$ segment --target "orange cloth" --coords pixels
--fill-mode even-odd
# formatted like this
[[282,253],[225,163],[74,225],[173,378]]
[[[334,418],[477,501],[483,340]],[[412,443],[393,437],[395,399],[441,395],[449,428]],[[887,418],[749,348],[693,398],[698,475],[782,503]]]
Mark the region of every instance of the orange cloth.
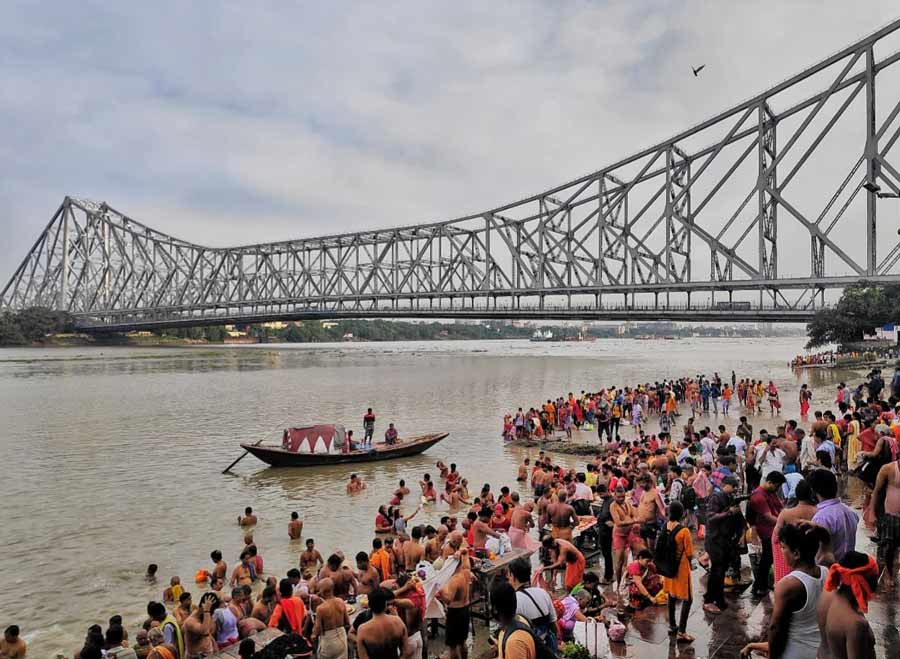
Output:
[[873,592],[869,584],[869,579],[876,580],[879,573],[876,561],[870,555],[868,564],[852,569],[836,564],[832,565],[825,580],[824,589],[829,592],[837,590],[840,586],[848,586],[851,590],[860,611],[864,613],[868,611],[868,601],[872,598]]
[[582,582],[586,564],[584,556],[579,552],[575,561],[566,563],[565,580],[564,582],[566,590],[571,591],[574,587]]
[[277,628],[283,614],[286,617],[293,632],[298,634],[302,634],[305,615],[305,607],[302,601],[299,597],[292,596],[292,597],[281,599],[275,608],[270,618],[268,626],[271,628]]
[[682,528],[675,537],[676,549],[677,553],[681,558],[676,576],[672,578],[663,577],[663,585],[665,592],[676,599],[683,600],[691,599],[691,570],[689,556],[693,555],[693,547],[691,533],[688,528]]
[[383,580],[388,580],[391,576],[391,556],[383,547],[370,555],[370,564],[378,570]]

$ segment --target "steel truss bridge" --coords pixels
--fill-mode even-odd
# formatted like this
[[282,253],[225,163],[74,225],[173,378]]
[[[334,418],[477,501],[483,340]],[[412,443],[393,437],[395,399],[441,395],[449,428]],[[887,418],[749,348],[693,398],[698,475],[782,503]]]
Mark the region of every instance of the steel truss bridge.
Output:
[[889,158],[900,133],[900,66],[898,20],[779,84],[683,132],[588,175],[499,208],[447,221],[230,248],[203,247],[162,233],[102,203],[67,196],[0,294],[0,308],[16,310],[40,305],[70,312],[80,328],[93,332],[297,319],[404,317],[805,321],[836,296],[826,293],[859,281],[900,282],[900,199],[900,173]]

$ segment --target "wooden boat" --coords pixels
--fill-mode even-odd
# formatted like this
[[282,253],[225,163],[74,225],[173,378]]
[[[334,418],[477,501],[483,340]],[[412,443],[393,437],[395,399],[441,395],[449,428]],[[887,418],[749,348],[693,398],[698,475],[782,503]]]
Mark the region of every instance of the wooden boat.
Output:
[[345,448],[346,437],[343,427],[331,425],[320,425],[307,427],[285,429],[283,436],[282,445],[241,443],[241,447],[258,458],[274,467],[296,467],[370,462],[418,455],[447,437],[449,433],[435,433],[403,439],[398,438],[396,444],[375,443],[370,447],[349,449]]

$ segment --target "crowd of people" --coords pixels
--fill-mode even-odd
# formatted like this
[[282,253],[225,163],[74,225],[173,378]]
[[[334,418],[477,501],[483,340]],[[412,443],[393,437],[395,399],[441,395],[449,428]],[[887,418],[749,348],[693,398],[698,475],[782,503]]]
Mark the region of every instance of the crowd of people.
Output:
[[716,373],[711,377],[699,375],[622,387],[612,386],[593,393],[582,391],[578,397],[571,392],[525,410],[521,407],[514,413],[507,413],[503,418],[502,438],[507,441],[526,439],[531,441],[557,438],[560,432],[572,439],[574,429],[596,430],[598,438],[621,441],[620,433],[623,426],[630,426],[634,435],[640,435],[646,422],[652,418],[658,418],[662,432],[670,432],[682,405],[689,406],[691,416],[711,414],[729,416],[736,405],[748,414],[759,414],[766,408],[772,413],[778,413],[782,406],[778,389],[774,382],[747,378],[738,379],[732,370],[729,382]]
[[[488,593],[500,634],[491,643],[503,659],[539,659],[575,640],[580,625],[600,625],[611,642],[624,640],[623,619],[651,606],[667,606],[672,643],[690,644],[696,639],[687,622],[696,598],[697,570],[706,571],[702,610],[713,617],[729,607],[729,598],[749,590],[753,599],[773,598],[771,621],[762,638],[744,647],[776,657],[813,658],[821,655],[873,657],[874,638],[865,616],[870,598],[880,588],[893,587],[900,534],[900,378],[888,385],[872,374],[864,384],[865,396],[842,384],[834,398],[840,412],[816,411],[808,429],[793,419],[782,423],[773,405],[774,432],[753,428],[751,411],[772,386],[732,376],[730,383],[715,377],[686,378],[558,399],[511,420],[516,436],[529,436],[545,426],[597,426],[596,454],[579,469],[565,468],[545,450],[522,459],[511,485],[471,487],[456,463],[439,462],[411,488],[403,479],[376,512],[370,547],[349,556],[336,548],[325,557],[307,536],[296,566],[281,577],[267,574],[252,532],[260,522],[251,506],[236,521],[244,531],[244,543],[231,570],[218,549],[210,553],[211,564],[194,576],[198,602],[175,575],[130,636],[120,616],[111,617],[106,628],[91,624],[74,659],[199,659],[235,644],[242,659],[257,656],[254,635],[270,627],[284,632],[296,654],[313,653],[321,659],[423,657],[440,620],[449,659],[466,659],[474,603]],[[877,557],[856,551],[859,514],[839,498],[840,482],[849,476],[863,482],[862,520],[877,533]],[[705,410],[728,412],[729,390],[745,412],[733,434],[724,425],[700,427]],[[16,626],[10,626],[0,644],[0,657],[23,658],[26,647]],[[490,583],[478,576],[506,552],[515,552],[502,576]],[[421,510],[446,503],[446,513],[434,524],[416,523]],[[303,522],[292,512],[286,526],[290,540],[303,538]],[[658,415],[661,431],[648,435],[641,426],[644,413]],[[365,481],[352,473],[346,489],[351,497],[365,491]],[[630,418],[635,436],[623,440],[614,419]],[[744,555],[752,572],[752,582],[743,579]],[[146,578],[155,584],[158,568],[151,564]]]

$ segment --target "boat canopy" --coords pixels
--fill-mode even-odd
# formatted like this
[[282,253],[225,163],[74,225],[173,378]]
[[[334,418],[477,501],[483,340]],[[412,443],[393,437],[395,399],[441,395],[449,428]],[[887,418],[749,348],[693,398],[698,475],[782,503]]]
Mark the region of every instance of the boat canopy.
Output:
[[295,453],[310,454],[338,454],[342,453],[346,441],[346,432],[342,425],[321,424],[312,426],[285,429],[283,433],[282,446],[285,450]]

